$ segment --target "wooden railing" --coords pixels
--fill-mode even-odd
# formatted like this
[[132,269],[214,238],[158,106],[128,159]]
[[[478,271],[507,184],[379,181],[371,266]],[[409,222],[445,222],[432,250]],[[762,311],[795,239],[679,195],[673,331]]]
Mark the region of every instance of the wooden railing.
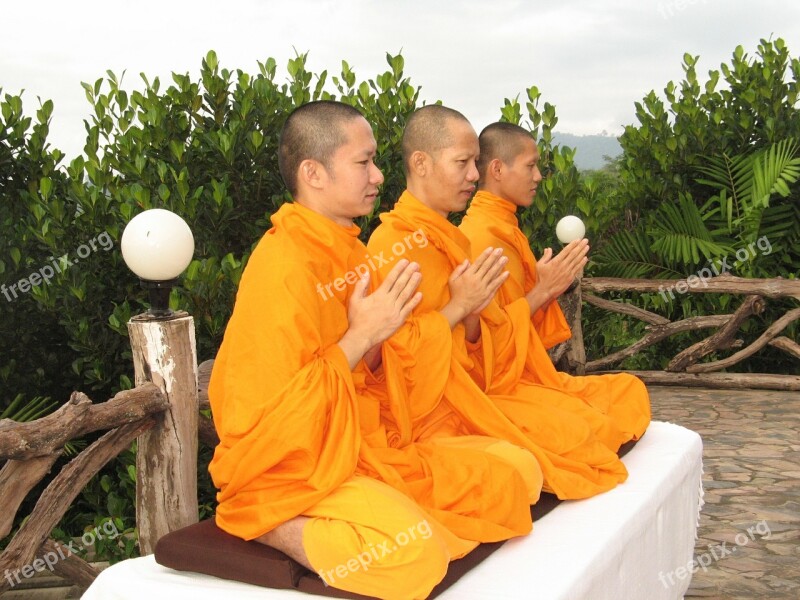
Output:
[[142,555],[151,553],[161,535],[198,521],[197,481],[198,391],[193,319],[184,312],[169,319],[155,319],[146,315],[135,316],[128,324],[133,358],[136,388],[118,394],[107,402],[94,405],[84,393],[74,392],[68,402],[54,413],[31,422],[19,423],[5,419],[0,421],[0,461],[6,461],[0,472],[0,540],[10,534],[19,508],[27,495],[48,473],[62,453],[66,442],[97,431],[109,430],[69,462],[48,484],[29,515],[0,556],[0,593],[6,591],[31,573],[42,570],[43,556],[50,554],[59,558],[47,564],[47,568],[80,587],[87,587],[99,573],[95,568],[48,537],[79,493],[106,463],[137,439],[136,476],[136,520],[139,548]]
[[[608,372],[625,359],[675,334],[706,329],[716,329],[711,335],[679,352],[662,371],[630,371],[649,383],[725,388],[744,387],[791,390],[800,390],[800,344],[781,334],[789,325],[800,318],[800,307],[790,309],[766,328],[756,340],[746,346],[736,336],[741,326],[749,317],[763,313],[767,299],[795,298],[800,301],[800,280],[770,279],[749,279],[721,275],[704,281],[702,285],[683,285],[683,294],[727,293],[745,297],[732,314],[700,316],[674,321],[626,302],[607,300],[596,295],[609,292],[668,293],[664,290],[677,282],[666,280],[619,279],[609,278],[583,278],[579,286],[563,297],[562,305],[573,332],[572,339],[554,349],[550,355],[568,371],[578,374]],[[613,312],[626,315],[647,323],[645,335],[627,347],[603,357],[587,360],[581,322],[581,306],[582,302]],[[752,356],[767,346],[777,348],[798,361],[791,373],[736,373],[723,371]],[[738,350],[727,357],[709,362],[698,361],[720,350]]]
[[11,532],[17,511],[27,495],[49,472],[63,452],[64,444],[73,439],[98,431],[108,431],[64,466],[43,491],[29,517],[22,525],[0,556],[0,574],[6,574],[0,581],[0,593],[12,587],[23,569],[31,570],[37,558],[51,552],[60,558],[52,564],[53,572],[79,585],[88,585],[98,575],[96,569],[48,537],[79,493],[106,463],[130,445],[132,441],[155,425],[158,415],[168,408],[167,400],[156,385],[146,383],[136,388],[121,392],[106,402],[94,405],[84,393],[74,392],[68,402],[55,412],[36,421],[20,423],[6,419],[0,420],[0,461],[6,461],[0,472],[0,540]]

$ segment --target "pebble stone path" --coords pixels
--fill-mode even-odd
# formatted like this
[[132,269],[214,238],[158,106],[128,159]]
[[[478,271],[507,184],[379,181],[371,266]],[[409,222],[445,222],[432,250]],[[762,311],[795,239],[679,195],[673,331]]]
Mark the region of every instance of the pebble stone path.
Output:
[[703,438],[705,504],[702,510],[695,555],[699,562],[710,563],[706,570],[700,569],[693,576],[686,598],[743,599],[782,598],[800,599],[800,392],[749,390],[710,390],[698,388],[650,387],[653,419],[677,423],[698,432]]

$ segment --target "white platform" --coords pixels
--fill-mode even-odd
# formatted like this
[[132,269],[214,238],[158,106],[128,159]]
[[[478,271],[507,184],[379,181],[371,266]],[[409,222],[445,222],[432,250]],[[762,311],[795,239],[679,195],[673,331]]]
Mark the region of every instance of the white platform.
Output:
[[[534,524],[534,532],[528,536],[509,541],[439,597],[445,600],[509,599],[566,600],[670,599],[681,598],[689,586],[690,576],[680,580],[675,574],[676,569],[687,566],[692,561],[699,508],[702,502],[702,443],[698,434],[676,425],[654,421],[640,442],[623,459],[630,473],[628,481],[609,492],[587,500],[564,502]],[[310,599],[309,595],[295,591],[267,589],[199,574],[175,571],[158,565],[151,556],[119,562],[103,572],[84,595],[83,600],[130,600],[148,597],[176,600],[215,600],[222,598],[273,600]]]

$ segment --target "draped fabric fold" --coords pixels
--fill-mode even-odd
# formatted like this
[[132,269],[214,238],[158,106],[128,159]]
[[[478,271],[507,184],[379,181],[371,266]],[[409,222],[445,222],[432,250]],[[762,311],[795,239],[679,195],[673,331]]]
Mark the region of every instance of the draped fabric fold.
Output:
[[[392,395],[392,413],[410,416],[403,435],[414,440],[427,441],[446,436],[479,434],[507,440],[531,451],[541,465],[546,489],[553,491],[561,498],[585,498],[612,488],[627,477],[626,469],[614,452],[600,442],[583,417],[558,406],[552,406],[542,398],[522,399],[532,387],[520,391],[519,380],[524,373],[530,346],[538,341],[530,325],[529,312],[524,300],[502,307],[493,300],[480,315],[481,339],[476,345],[467,343],[463,325],[459,324],[451,332],[447,322],[439,312],[450,300],[448,279],[454,268],[470,256],[469,241],[455,226],[406,191],[390,212],[381,215],[381,224],[371,236],[367,247],[373,256],[381,252],[387,255],[413,232],[424,232],[424,243],[408,245],[403,257],[420,263],[422,301],[407,322],[383,346],[383,365]],[[385,265],[378,269],[378,279],[385,278],[392,265]],[[445,359],[451,362],[444,378],[440,366]]]
[[[613,374],[598,376],[574,376],[557,371],[547,353],[547,348],[569,338],[570,332],[557,302],[551,302],[548,306],[537,311],[530,319],[533,331],[523,367],[519,356],[517,362],[494,366],[495,377],[487,388],[496,393],[516,393],[528,386],[527,393],[557,402],[566,410],[578,411],[594,424],[595,433],[610,447],[615,450],[623,443],[642,436],[651,419],[649,397],[645,385],[637,378],[628,374]],[[537,284],[536,261],[525,236],[519,228],[513,203],[485,191],[479,191],[475,196],[459,228],[469,240],[473,257],[488,247],[501,247],[509,261],[506,265],[510,275],[497,294],[498,303],[508,310],[525,301],[525,295]],[[520,314],[515,319],[524,319]]]
[[[536,261],[526,236],[520,229],[516,215],[516,204],[482,190],[476,193],[459,227],[468,239],[474,253],[478,254],[489,246],[502,248],[509,261],[507,266],[510,276],[498,293],[497,299],[502,307],[522,297],[537,284]],[[535,312],[531,319],[544,346],[548,349],[570,338],[571,332],[561,309],[557,302],[552,302]]]
[[[212,373],[209,396],[220,441],[209,469],[219,491],[216,518],[220,528],[245,539],[254,539],[295,516],[315,513],[315,506],[355,477],[367,477],[383,482],[413,500],[429,515],[434,529],[445,541],[451,559],[465,555],[479,542],[503,540],[531,531],[527,488],[514,465],[481,450],[456,449],[413,443],[410,426],[411,416],[390,400],[395,377],[385,377],[385,367],[372,374],[362,361],[353,372],[337,343],[348,328],[347,305],[354,284],[369,258],[366,248],[358,239],[359,228],[341,226],[299,204],[285,204],[272,217],[273,226],[255,248],[243,276],[232,315]],[[442,327],[434,317],[421,325],[419,335],[430,336]],[[441,339],[437,350],[449,359],[449,341]],[[427,366],[446,375],[446,366],[430,362]],[[486,440],[487,447],[498,440]]]

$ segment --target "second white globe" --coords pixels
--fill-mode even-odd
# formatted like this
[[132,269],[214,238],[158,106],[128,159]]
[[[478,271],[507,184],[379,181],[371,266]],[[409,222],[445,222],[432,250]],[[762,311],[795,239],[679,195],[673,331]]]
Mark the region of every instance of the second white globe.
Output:
[[584,236],[586,231],[585,226],[581,219],[573,215],[569,215],[562,218],[556,225],[556,233],[557,237],[562,243],[567,244],[575,240],[582,239]]

